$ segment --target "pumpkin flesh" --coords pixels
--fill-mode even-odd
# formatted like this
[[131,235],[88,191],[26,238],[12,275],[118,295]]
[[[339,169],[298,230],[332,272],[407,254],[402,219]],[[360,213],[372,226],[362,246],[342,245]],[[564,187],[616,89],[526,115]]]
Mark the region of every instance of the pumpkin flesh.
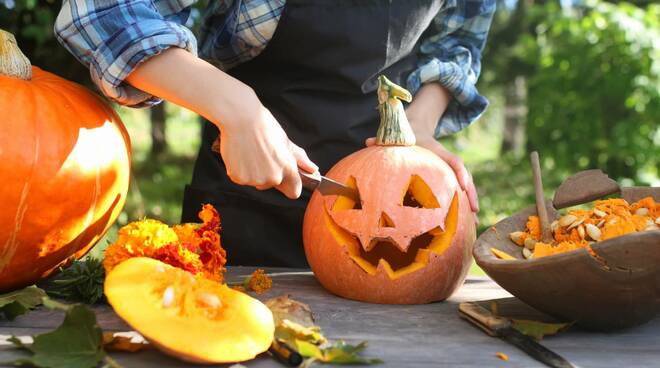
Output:
[[168,265],[150,258],[138,257],[123,261],[109,273],[105,282],[105,294],[116,313],[147,339],[166,353],[187,361],[206,363],[225,363],[249,360],[269,348],[274,334],[274,326],[272,314],[268,308],[256,299],[222,284]]

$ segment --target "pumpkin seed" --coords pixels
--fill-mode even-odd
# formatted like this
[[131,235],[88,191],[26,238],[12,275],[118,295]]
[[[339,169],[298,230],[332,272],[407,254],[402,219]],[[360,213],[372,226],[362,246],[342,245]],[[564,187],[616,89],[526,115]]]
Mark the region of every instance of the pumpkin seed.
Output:
[[655,223],[658,225],[660,225],[660,217],[658,217],[655,219]]
[[642,208],[638,208],[635,212],[635,215],[644,216],[648,215],[649,210],[647,208],[641,207]]
[[520,231],[518,231],[510,233],[510,239],[517,245],[521,244],[522,243],[522,239],[525,233]]
[[221,301],[217,295],[210,293],[203,292],[205,293],[201,293],[197,294],[196,298],[199,303],[209,308],[218,308],[222,306],[222,305]]
[[600,229],[596,226],[592,224],[586,224],[586,232],[589,236],[592,239],[598,241],[601,239],[602,234]]
[[645,228],[645,231],[651,231],[660,229],[657,225],[653,224],[648,226]]
[[584,239],[586,235],[585,233],[585,229],[583,225],[579,225],[577,229],[578,229],[578,233],[580,237],[580,238]]
[[577,217],[573,215],[565,215],[559,219],[559,225],[563,227],[571,225],[571,224],[577,220]]
[[526,259],[530,259],[534,256],[533,255],[532,251],[527,248],[523,248],[522,251],[523,257]]
[[568,230],[570,230],[582,224],[585,220],[585,218],[580,218],[582,219],[577,220],[570,225],[567,229]]
[[600,227],[601,227],[605,224],[605,220],[604,219],[600,221],[599,221],[597,225],[595,226]]
[[174,300],[174,291],[172,286],[168,286],[163,293],[162,298],[162,302],[163,306],[167,308],[171,306]]
[[551,223],[551,229],[553,232],[557,230],[559,226],[559,222],[556,220]]
[[537,242],[536,240],[530,237],[530,238],[525,239],[524,245],[525,249],[534,250],[535,246]]
[[605,212],[595,208],[593,211],[593,213],[597,216],[601,218],[605,217],[608,214]]

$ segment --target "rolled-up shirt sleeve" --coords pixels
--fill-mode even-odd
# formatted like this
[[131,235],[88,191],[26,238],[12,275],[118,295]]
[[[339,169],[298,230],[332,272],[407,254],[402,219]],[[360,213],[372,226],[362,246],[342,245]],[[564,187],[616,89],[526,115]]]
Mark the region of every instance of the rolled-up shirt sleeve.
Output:
[[476,87],[477,80],[481,69],[481,53],[485,44],[495,8],[495,0],[448,0],[436,18],[432,27],[437,31],[423,41],[420,46],[420,61],[417,69],[410,74],[407,80],[407,86],[414,94],[424,83],[437,82],[447,89],[453,97],[437,126],[435,133],[436,137],[451,134],[466,127],[483,113],[488,105],[488,100],[480,94]]
[[195,38],[191,31],[183,25],[188,17],[193,0],[65,0],[55,23],[54,31],[59,42],[66,48],[81,62],[89,67],[92,80],[107,97],[121,104],[129,106],[143,106],[158,103],[159,99],[129,85],[124,80],[139,64],[171,47],[178,47],[195,54],[197,49]]

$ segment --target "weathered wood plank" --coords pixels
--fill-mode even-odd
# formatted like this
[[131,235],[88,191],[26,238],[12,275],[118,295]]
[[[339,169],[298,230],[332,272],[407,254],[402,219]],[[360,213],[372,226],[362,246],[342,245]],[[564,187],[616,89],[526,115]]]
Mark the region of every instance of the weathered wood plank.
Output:
[[[511,296],[487,278],[470,278],[462,288],[446,302],[417,306],[392,306],[367,304],[339,298],[325,291],[308,272],[291,273],[290,270],[273,269],[269,272],[288,272],[274,276],[274,289],[257,297],[265,299],[287,293],[293,298],[309,304],[326,335],[332,339],[342,338],[350,342],[370,341],[365,355],[382,358],[386,363],[379,367],[417,367],[440,366],[465,367],[542,367],[524,353],[502,341],[488,336],[458,317],[457,304],[462,301],[481,300]],[[618,333],[606,334],[572,330],[544,340],[543,344],[556,351],[581,367],[654,366],[660,359],[660,318],[646,325]],[[0,335],[18,334],[23,335],[45,332],[57,326],[63,317],[61,313],[40,309],[13,321],[0,321]],[[133,354],[112,354],[125,367],[142,367],[175,368],[192,366],[152,351]],[[106,330],[125,331],[131,329],[114,314],[108,306],[96,306],[95,310],[100,324]],[[278,363],[268,357],[264,356],[243,365],[252,368],[281,367]],[[228,279],[236,282],[252,272],[252,268],[234,267],[228,273]],[[0,347],[0,361],[12,360],[18,356],[16,352]],[[493,355],[498,351],[504,352],[510,356],[510,362],[502,362]]]

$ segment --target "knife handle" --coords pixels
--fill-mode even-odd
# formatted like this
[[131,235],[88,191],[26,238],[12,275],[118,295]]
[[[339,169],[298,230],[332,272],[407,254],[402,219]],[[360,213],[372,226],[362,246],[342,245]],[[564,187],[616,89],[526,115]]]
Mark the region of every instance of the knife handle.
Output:
[[306,189],[310,191],[314,191],[319,185],[321,181],[321,177],[314,174],[306,172],[301,169],[299,169],[299,174],[302,182],[302,186]]
[[510,321],[505,318],[495,316],[489,311],[478,304],[473,302],[459,303],[459,312],[462,317],[467,319],[490,335],[493,336],[497,336],[499,330],[510,326]]

